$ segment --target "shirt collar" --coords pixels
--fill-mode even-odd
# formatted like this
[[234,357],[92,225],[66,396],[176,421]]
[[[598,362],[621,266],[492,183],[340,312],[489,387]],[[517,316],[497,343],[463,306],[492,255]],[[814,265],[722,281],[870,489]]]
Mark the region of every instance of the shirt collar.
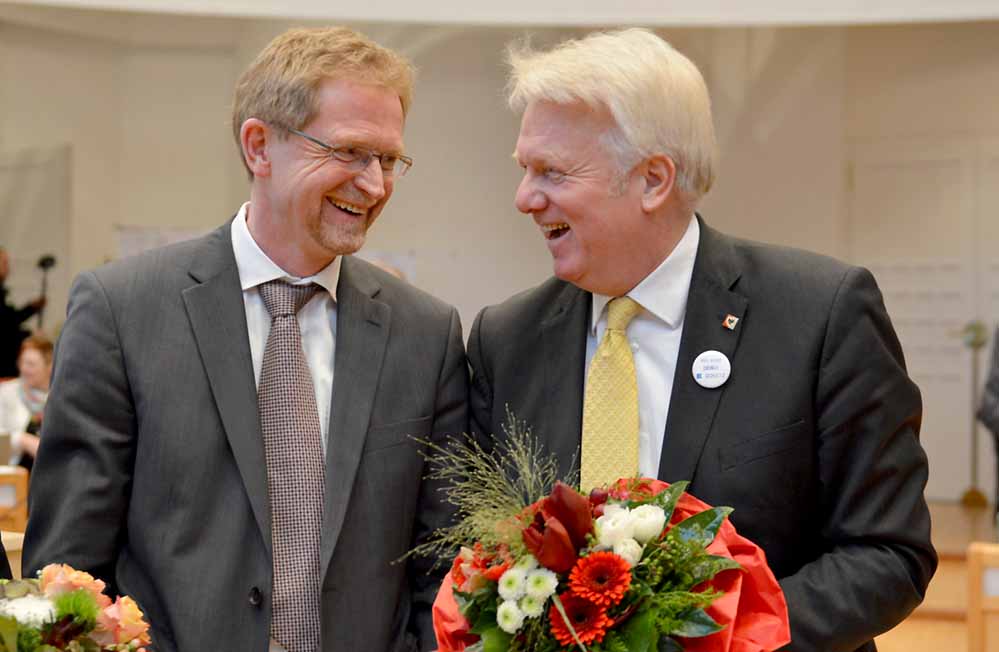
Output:
[[315,283],[324,288],[335,302],[342,257],[338,256],[322,270],[309,277],[297,277],[288,273],[271,260],[252,237],[246,220],[250,204],[247,202],[242,205],[232,224],[232,243],[242,290],[247,290],[276,279],[285,279],[293,285]]
[[[674,248],[662,263],[627,294],[642,306],[644,310],[667,324],[672,328],[677,328],[682,324],[685,313],[690,284],[699,241],[699,224],[696,217],[692,217],[684,234]],[[613,297],[594,293],[591,310],[590,334],[596,336],[597,327],[606,306]]]

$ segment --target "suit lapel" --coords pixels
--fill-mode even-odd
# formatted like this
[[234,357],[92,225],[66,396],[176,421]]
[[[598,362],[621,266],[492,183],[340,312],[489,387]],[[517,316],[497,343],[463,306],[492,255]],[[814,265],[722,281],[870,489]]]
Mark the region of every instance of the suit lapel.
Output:
[[559,462],[560,477],[567,477],[570,472],[579,468],[579,453],[581,440],[582,407],[585,367],[586,335],[589,322],[591,294],[567,283],[550,314],[541,324],[541,334],[545,360],[544,388],[546,400],[543,406],[543,418],[538,420],[537,426],[547,441],[549,451],[555,454]]
[[[695,359],[703,351],[716,350],[733,360],[748,305],[745,297],[730,290],[740,276],[731,240],[707,227],[699,217],[700,225],[700,240],[690,288],[677,362],[662,454],[660,460],[658,477],[666,481],[693,480],[700,457],[711,428],[715,413],[727,385],[711,390],[700,386],[693,379],[692,366]],[[729,314],[740,320],[734,329],[724,328],[723,321]]]
[[391,323],[391,308],[386,304],[373,298],[381,288],[358,261],[346,255],[343,259],[337,291],[337,331],[329,435],[326,456],[325,508],[321,548],[321,578],[325,575],[343,523],[365,442]]
[[189,274],[200,283],[181,292],[219,414],[249,499],[254,516],[268,550],[272,547],[264,449],[257,405],[257,397],[241,285],[231,244],[230,225],[225,225],[206,237],[202,249],[194,258]]

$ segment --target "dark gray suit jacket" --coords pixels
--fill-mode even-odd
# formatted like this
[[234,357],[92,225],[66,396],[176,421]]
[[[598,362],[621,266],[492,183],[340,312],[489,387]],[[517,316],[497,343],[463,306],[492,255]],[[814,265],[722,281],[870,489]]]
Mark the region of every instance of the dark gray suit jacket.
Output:
[[[75,282],[57,352],[40,453],[33,473],[31,514],[24,547],[26,570],[59,560],[93,572],[117,591],[134,596],[149,617],[158,652],[201,652],[218,649],[266,652],[271,611],[271,533],[264,457],[243,301],[228,224],[201,239],[168,247],[81,274]],[[322,648],[324,652],[395,652],[435,647],[428,614],[440,577],[428,576],[426,562],[391,563],[449,518],[433,487],[422,480],[426,467],[412,436],[436,439],[466,430],[467,366],[455,309],[349,255],[343,261],[339,283],[335,365],[326,472],[326,503],[321,546],[322,590]]]
[[[734,506],[732,521],[741,533],[762,546],[788,600],[794,651],[874,650],[871,639],[903,619],[921,600],[938,561],[930,542],[930,521],[923,495],[928,463],[917,438],[921,417],[921,395],[906,373],[901,350],[873,277],[865,270],[810,253],[733,239],[706,227],[703,223],[683,328],[658,477],[666,481],[691,480],[690,492],[710,504]],[[580,444],[586,337],[592,295],[553,278],[542,285],[482,311],[473,326],[468,347],[473,376],[470,403],[473,431],[500,434],[505,405],[532,426],[567,472]],[[706,350],[722,351],[732,362],[731,379],[717,390],[696,385],[691,372],[695,356]],[[733,331],[721,326],[728,313],[741,319]]]

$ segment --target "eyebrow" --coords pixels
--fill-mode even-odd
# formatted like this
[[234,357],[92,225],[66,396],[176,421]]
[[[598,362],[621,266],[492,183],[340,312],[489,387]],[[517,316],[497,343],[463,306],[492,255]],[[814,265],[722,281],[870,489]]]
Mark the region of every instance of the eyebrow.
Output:
[[373,146],[369,143],[365,142],[358,137],[348,134],[344,137],[337,137],[334,133],[328,137],[321,137],[324,142],[334,147],[358,147],[375,151],[381,154],[386,154],[394,156],[401,156],[405,154],[405,144],[400,148],[383,149]]

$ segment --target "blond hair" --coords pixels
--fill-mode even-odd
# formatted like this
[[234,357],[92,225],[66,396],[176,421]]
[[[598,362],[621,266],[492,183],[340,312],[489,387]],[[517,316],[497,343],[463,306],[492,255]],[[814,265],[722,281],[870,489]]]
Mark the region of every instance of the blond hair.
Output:
[[713,182],[716,145],[709,96],[705,82],[696,66],[668,43],[646,29],[631,28],[609,32],[597,32],[580,39],[568,40],[546,52],[534,52],[526,45],[511,45],[507,53],[511,71],[508,88],[510,108],[522,112],[530,103],[542,101],[564,104],[579,102],[593,108],[606,108],[613,115],[617,129],[603,137],[620,164],[623,173],[640,160],[656,154],[667,154],[677,167],[677,187],[688,200],[695,201],[708,192]]
[[318,91],[322,82],[331,79],[346,79],[385,87],[397,93],[405,116],[411,104],[414,72],[412,64],[403,56],[374,42],[362,34],[345,27],[299,28],[288,30],[271,41],[241,76],[235,87],[232,111],[233,134],[242,157],[240,131],[243,123],[250,118],[256,118],[280,128],[303,129],[318,113]]

